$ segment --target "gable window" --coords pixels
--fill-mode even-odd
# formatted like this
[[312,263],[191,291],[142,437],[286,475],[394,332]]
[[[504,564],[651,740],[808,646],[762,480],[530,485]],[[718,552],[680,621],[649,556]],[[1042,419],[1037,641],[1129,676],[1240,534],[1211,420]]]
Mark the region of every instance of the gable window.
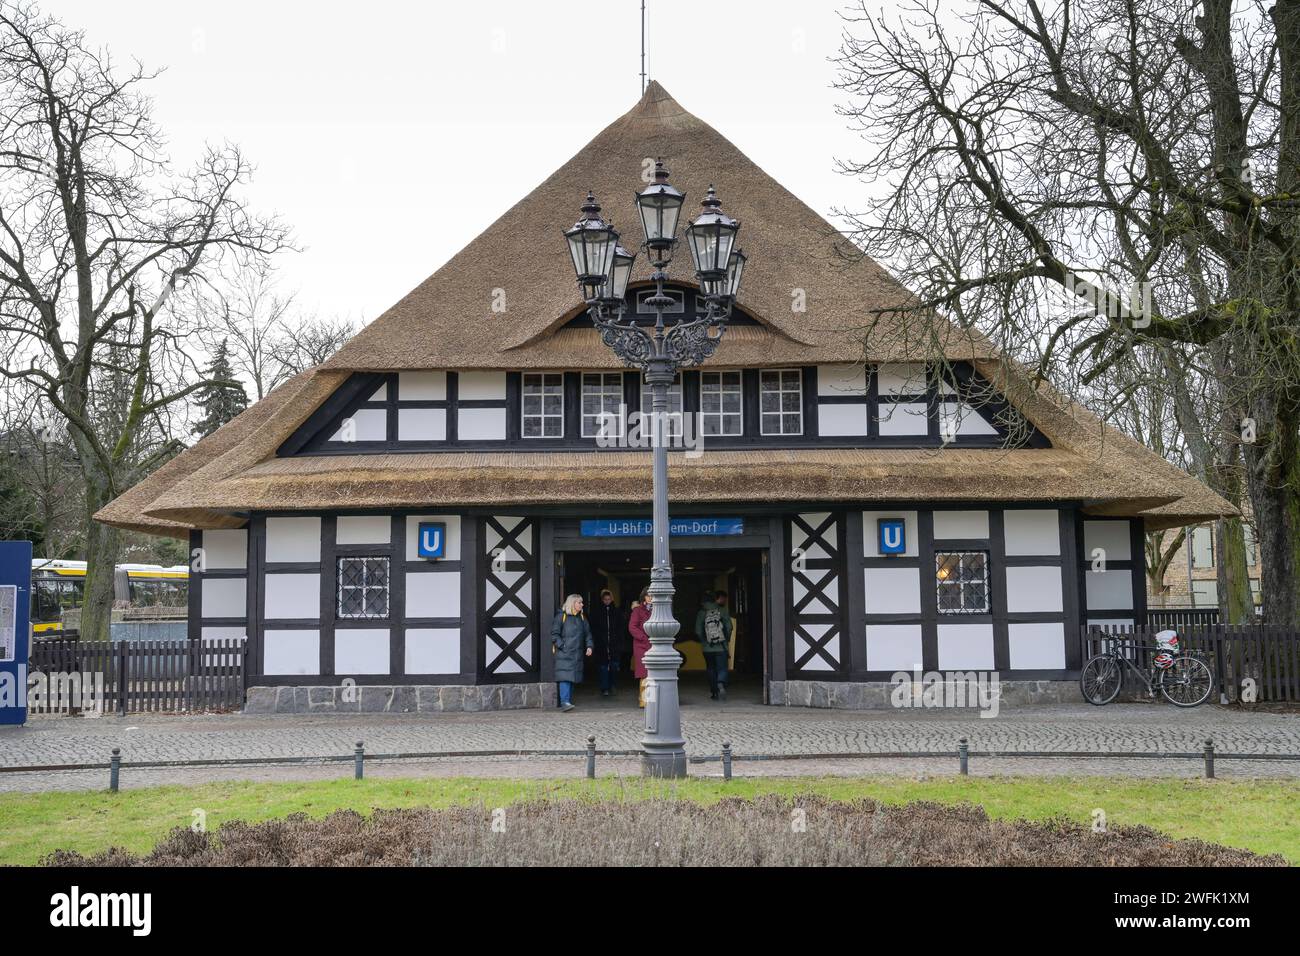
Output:
[[936,567],[937,605],[939,614],[970,614],[989,613],[988,553],[983,551],[965,552],[940,552],[935,555]]
[[760,375],[760,431],[762,435],[801,435],[803,430],[802,405],[802,378],[800,369],[781,369],[777,370],[761,370]]
[[[682,436],[683,420],[683,396],[681,378],[679,373],[674,379],[668,390],[668,416],[665,425],[665,434],[669,437],[678,437]],[[652,391],[642,378],[641,386],[640,409],[643,415],[647,416],[653,411],[652,404]],[[647,431],[649,426],[642,424],[642,430]]]
[[581,397],[582,407],[582,420],[581,433],[583,437],[614,437],[622,433],[623,382],[621,373],[583,373]]
[[564,401],[563,396],[563,375],[559,373],[524,373],[522,381],[522,396],[521,433],[523,438],[563,438]]
[[389,558],[376,556],[355,556],[337,558],[337,614],[339,618],[356,619],[387,618],[389,614]]
[[742,416],[742,373],[738,371],[701,372],[701,402],[702,434],[709,436],[738,436],[743,433]]

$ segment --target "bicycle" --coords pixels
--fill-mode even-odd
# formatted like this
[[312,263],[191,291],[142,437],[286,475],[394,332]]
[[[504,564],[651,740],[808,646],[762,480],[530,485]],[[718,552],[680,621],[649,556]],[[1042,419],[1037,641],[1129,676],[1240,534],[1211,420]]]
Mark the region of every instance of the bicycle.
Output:
[[[1080,687],[1085,701],[1100,706],[1109,703],[1117,697],[1121,689],[1126,668],[1138,677],[1146,687],[1149,695],[1154,697],[1157,689],[1170,703],[1180,707],[1194,707],[1208,699],[1215,683],[1208,664],[1195,652],[1172,653],[1167,645],[1144,646],[1146,650],[1154,652],[1145,673],[1133,660],[1119,652],[1119,642],[1115,642],[1110,650],[1090,657],[1080,673]],[[1136,649],[1137,645],[1129,643],[1123,646]]]

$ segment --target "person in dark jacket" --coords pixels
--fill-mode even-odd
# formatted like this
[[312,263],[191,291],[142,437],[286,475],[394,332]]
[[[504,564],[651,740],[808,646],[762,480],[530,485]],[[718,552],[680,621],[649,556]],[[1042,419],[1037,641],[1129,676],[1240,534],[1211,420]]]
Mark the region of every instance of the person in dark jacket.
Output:
[[634,668],[634,674],[639,680],[639,690],[638,701],[640,707],[645,708],[645,690],[647,674],[643,659],[646,652],[650,650],[651,643],[644,626],[651,615],[651,602],[648,587],[642,589],[637,603],[629,615],[628,630],[632,638],[632,657]]
[[711,699],[725,701],[728,675],[729,644],[733,629],[732,620],[723,602],[716,600],[721,593],[707,593],[697,614],[695,632],[701,644],[706,664],[711,691]]
[[626,659],[628,634],[623,613],[614,602],[612,592],[606,589],[601,591],[600,604],[594,608],[589,621],[594,640],[594,651],[592,659],[596,667],[602,696],[610,696],[614,688],[616,676],[622,660]]
[[579,595],[568,595],[562,608],[555,616],[551,631],[552,646],[555,657],[555,676],[557,683],[559,705],[564,712],[574,709],[572,698],[573,685],[583,680],[583,656],[592,657],[593,649],[592,631],[583,613],[583,598]]

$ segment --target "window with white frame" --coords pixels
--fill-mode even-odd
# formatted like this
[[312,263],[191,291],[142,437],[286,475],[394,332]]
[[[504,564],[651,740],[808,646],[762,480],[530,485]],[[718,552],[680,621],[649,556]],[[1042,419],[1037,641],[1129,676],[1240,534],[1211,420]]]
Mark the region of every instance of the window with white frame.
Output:
[[802,405],[802,378],[800,369],[765,369],[760,372],[760,434],[765,435],[799,435],[803,432]]
[[389,616],[389,599],[390,589],[389,558],[378,556],[350,556],[337,558],[337,614],[339,618],[356,619],[385,618]]
[[1192,568],[1206,569],[1215,567],[1215,547],[1214,530],[1212,526],[1204,525],[1193,528],[1191,539]]
[[939,552],[935,554],[936,567],[937,609],[940,614],[970,614],[989,613],[988,553],[983,551],[965,552]]
[[563,375],[559,373],[524,373],[522,384],[521,434],[523,438],[563,438]]
[[581,433],[583,437],[614,437],[622,432],[623,383],[622,373],[610,373],[583,373],[582,378],[582,420]]
[[701,405],[702,433],[707,436],[739,436],[743,434],[742,411],[742,372],[732,371],[701,372]]
[[[668,414],[665,426],[665,434],[669,437],[681,437],[683,427],[683,395],[680,373],[674,379],[668,390]],[[652,410],[652,390],[642,377],[641,388],[640,409],[643,416],[648,416]],[[648,432],[648,426],[643,423],[642,432]]]

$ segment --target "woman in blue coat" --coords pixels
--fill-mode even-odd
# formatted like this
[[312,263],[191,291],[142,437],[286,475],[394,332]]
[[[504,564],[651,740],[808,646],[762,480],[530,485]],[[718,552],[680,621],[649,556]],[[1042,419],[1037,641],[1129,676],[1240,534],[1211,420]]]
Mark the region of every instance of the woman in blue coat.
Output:
[[573,709],[572,696],[573,685],[583,680],[583,656],[592,656],[594,643],[591,629],[583,613],[583,597],[573,594],[567,597],[561,610],[556,614],[551,631],[552,646],[555,657],[555,677],[557,682],[559,704],[562,710],[567,712]]

